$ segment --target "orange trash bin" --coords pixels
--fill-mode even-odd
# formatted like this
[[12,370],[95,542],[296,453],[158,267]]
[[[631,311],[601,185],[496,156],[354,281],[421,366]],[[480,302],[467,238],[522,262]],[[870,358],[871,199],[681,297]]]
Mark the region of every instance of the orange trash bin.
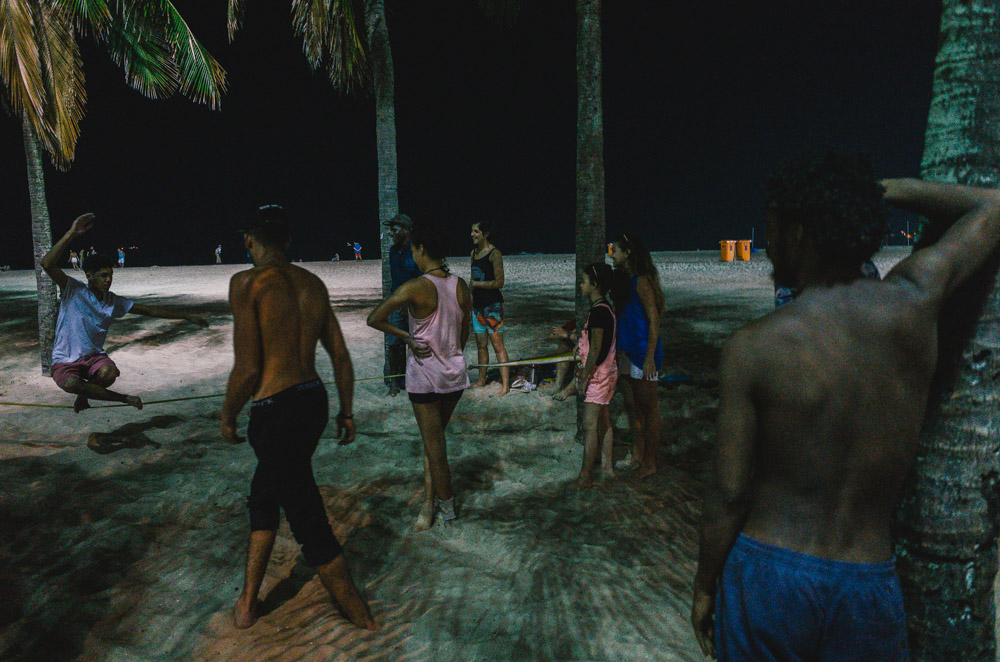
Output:
[[734,260],[736,240],[724,240],[719,242],[720,244],[720,261],[725,262],[729,262]]
[[751,252],[751,240],[740,240],[736,242],[736,259],[740,261],[749,261]]

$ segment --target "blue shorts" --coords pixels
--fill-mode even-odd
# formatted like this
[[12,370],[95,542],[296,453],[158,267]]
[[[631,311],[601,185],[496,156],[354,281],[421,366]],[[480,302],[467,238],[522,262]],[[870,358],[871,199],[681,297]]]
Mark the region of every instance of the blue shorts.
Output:
[[474,333],[484,334],[487,333],[501,333],[503,329],[503,317],[504,311],[502,302],[498,302],[482,308],[473,308],[472,325]]
[[718,584],[715,603],[715,642],[719,661],[859,661],[896,662],[909,660],[902,596],[894,560],[874,564],[833,561],[777,547],[740,534],[731,551]]

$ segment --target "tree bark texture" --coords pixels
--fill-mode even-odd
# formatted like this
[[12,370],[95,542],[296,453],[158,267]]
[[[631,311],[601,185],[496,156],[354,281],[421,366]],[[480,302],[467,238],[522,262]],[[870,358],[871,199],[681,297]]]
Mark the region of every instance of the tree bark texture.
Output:
[[[379,227],[381,261],[382,291],[383,298],[389,295],[392,289],[389,256],[392,239],[383,224],[393,218],[399,211],[395,113],[394,104],[394,69],[385,12],[384,0],[369,0],[366,9],[366,23],[369,46],[372,61],[374,94],[376,113],[376,140],[377,144]],[[384,370],[388,371],[388,335],[384,341]]]
[[[940,322],[940,357],[926,424],[917,453],[913,475],[904,494],[897,518],[897,554],[907,613],[913,661],[961,659],[966,662],[993,661],[996,656],[994,585],[997,568],[997,531],[1000,508],[1000,401],[1000,292],[996,287],[996,258],[948,301]],[[996,0],[945,0],[921,174],[927,179],[993,187],[1000,183],[1000,36]],[[943,230],[930,223],[916,249],[936,240]]]
[[42,374],[49,375],[58,310],[58,295],[56,285],[41,267],[41,261],[52,245],[51,226],[46,197],[42,149],[31,123],[27,119],[23,119],[23,136],[25,149],[31,216],[34,262],[37,290],[39,348]]
[[[602,70],[601,33],[601,0],[576,0],[577,25],[576,66],[578,102],[577,109],[575,261],[577,274],[590,263],[603,261],[606,250],[605,235],[605,177],[603,151]],[[577,282],[576,289],[575,314],[578,328],[582,329],[591,303],[582,293]],[[577,396],[578,434],[582,429],[583,392]]]

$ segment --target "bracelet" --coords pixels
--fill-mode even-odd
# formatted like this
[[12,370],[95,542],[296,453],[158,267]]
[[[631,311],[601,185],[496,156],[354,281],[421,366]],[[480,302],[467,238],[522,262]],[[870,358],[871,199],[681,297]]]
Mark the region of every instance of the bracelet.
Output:
[[411,334],[410,333],[404,341],[404,345],[405,343],[407,345],[416,340],[416,338]]
[[353,414],[349,415],[346,415],[342,413],[342,412],[337,414],[337,418],[341,419],[342,420],[349,420],[353,419]]

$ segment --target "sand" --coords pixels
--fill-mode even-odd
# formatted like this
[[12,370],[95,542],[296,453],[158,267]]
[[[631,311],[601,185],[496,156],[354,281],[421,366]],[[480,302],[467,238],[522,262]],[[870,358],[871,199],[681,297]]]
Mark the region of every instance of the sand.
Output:
[[[466,394],[449,429],[449,449],[460,516],[456,525],[413,533],[421,491],[420,440],[406,396],[387,398],[380,380],[358,382],[356,393],[357,442],[337,447],[331,427],[312,461],[326,506],[353,573],[384,629],[374,635],[354,628],[336,613],[317,578],[304,563],[285,522],[280,530],[264,588],[264,614],[249,631],[236,630],[230,612],[241,587],[248,522],[244,505],[255,460],[250,446],[223,444],[217,431],[221,397],[130,408],[97,408],[77,415],[68,410],[0,406],[0,659],[20,660],[701,660],[688,620],[701,497],[707,481],[718,399],[716,366],[720,345],[733,330],[772,309],[769,265],[760,253],[749,263],[720,264],[715,252],[656,254],[668,307],[662,326],[666,352],[664,372],[691,374],[691,384],[659,389],[663,428],[659,475],[640,483],[621,477],[596,489],[578,493],[568,485],[579,469],[582,448],[574,442],[575,408],[535,392],[496,398],[497,385]],[[231,317],[225,300],[228,278],[242,266],[134,267],[116,271],[113,289],[124,296],[206,314],[212,326],[206,331],[182,322],[127,316],[112,327],[107,348],[123,372],[115,388],[150,400],[221,393],[232,362]],[[507,347],[512,359],[553,351],[547,328],[571,317],[573,273],[571,256],[507,256]],[[38,368],[33,272],[0,273],[0,401],[72,404]],[[305,264],[326,281],[360,379],[380,375],[382,338],[363,323],[379,294],[379,263],[369,261]],[[101,455],[86,447],[91,433],[111,433],[123,440]],[[627,428],[617,395],[611,409],[623,441]],[[883,271],[905,253],[897,248],[876,258]],[[467,260],[455,259],[459,275],[468,276]],[[331,377],[326,355],[320,357],[321,376]],[[618,443],[616,459],[628,450]]]

